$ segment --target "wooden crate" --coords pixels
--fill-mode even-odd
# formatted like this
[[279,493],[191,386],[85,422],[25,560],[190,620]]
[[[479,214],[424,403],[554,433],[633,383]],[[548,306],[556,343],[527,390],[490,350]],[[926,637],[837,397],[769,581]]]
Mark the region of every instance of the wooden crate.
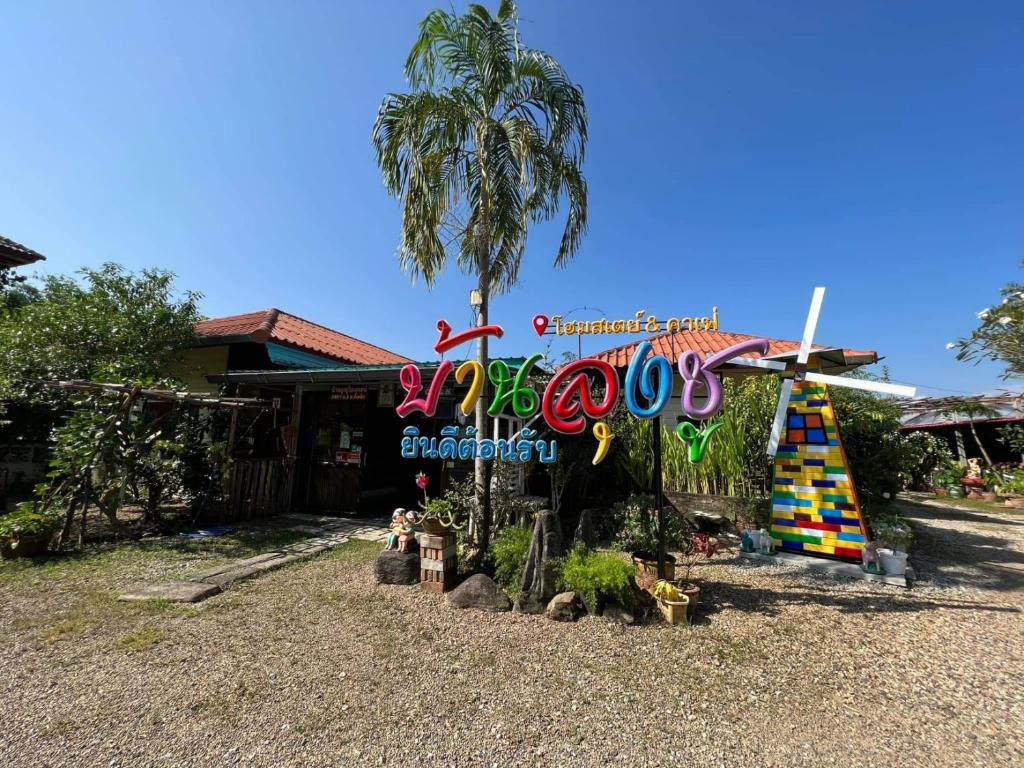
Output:
[[446,533],[441,535],[421,534],[417,537],[420,553],[421,587],[426,590],[437,593],[442,593],[454,586],[457,569],[456,541],[454,533]]

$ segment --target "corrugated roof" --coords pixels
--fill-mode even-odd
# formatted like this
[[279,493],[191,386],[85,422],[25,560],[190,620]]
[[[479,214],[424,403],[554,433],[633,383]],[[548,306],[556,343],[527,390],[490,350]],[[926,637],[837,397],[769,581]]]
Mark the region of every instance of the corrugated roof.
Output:
[[[712,330],[682,330],[674,333],[666,332],[646,339],[653,344],[653,353],[672,359],[689,350],[696,351],[706,358],[740,342],[766,337]],[[840,366],[848,368],[878,362],[878,356],[875,351],[864,351],[819,345],[814,345],[814,349],[835,366]],[[603,351],[591,356],[611,363],[614,367],[627,367],[637,347],[645,339],[641,339]],[[794,354],[799,350],[800,342],[780,339],[768,339],[769,345],[768,357],[786,357]],[[755,353],[744,356],[756,357],[760,356]]]
[[272,308],[261,311],[202,321],[196,325],[196,333],[205,343],[226,342],[244,339],[258,343],[275,342],[331,358],[340,362],[365,365],[382,364],[405,364],[413,360],[377,346],[277,309]]
[[27,265],[41,260],[45,260],[45,256],[21,244],[0,235],[0,267],[13,267]]

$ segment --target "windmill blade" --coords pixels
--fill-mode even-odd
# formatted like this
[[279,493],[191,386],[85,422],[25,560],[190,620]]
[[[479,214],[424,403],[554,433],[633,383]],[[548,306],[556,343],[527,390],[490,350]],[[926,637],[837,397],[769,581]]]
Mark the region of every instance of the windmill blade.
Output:
[[859,379],[823,374],[815,372],[807,372],[805,376],[806,380],[818,383],[845,387],[879,393],[892,394],[905,397],[914,397],[916,393],[916,387]]
[[728,363],[733,364],[779,371],[785,371],[787,367],[786,364],[777,361],[758,358],[736,357],[727,361]]
[[775,456],[779,445],[786,417],[791,393],[793,385],[793,379],[784,379],[782,382],[777,409],[773,423],[767,451],[768,456]]
[[799,350],[797,361],[798,365],[804,365],[807,361],[810,353],[814,335],[819,317],[825,291],[825,288],[819,286],[814,289],[812,300]]

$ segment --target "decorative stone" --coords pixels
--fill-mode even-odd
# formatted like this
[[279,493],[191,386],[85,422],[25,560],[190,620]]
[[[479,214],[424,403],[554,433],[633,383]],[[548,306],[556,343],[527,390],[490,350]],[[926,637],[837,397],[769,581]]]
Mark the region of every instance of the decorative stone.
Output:
[[635,615],[620,605],[612,603],[605,606],[602,616],[610,622],[626,625],[632,625],[636,623],[636,619]]
[[217,585],[187,581],[178,581],[136,586],[118,597],[118,600],[125,601],[161,600],[173,602],[196,603],[221,592],[221,587]]
[[533,534],[515,607],[516,612],[532,614],[543,613],[547,604],[556,593],[554,560],[561,554],[561,539],[557,516],[552,510],[543,510],[536,515]]
[[403,553],[396,550],[386,550],[381,552],[376,561],[375,568],[377,584],[414,585],[420,583],[420,558],[417,552]]
[[581,544],[587,547],[593,547],[596,543],[596,533],[594,523],[595,516],[600,514],[603,510],[592,508],[588,508],[581,511],[578,523],[573,536],[573,545],[579,545]]
[[468,578],[459,586],[447,594],[447,600],[450,605],[456,608],[475,608],[481,610],[496,612],[503,612],[511,610],[512,606],[511,602],[505,594],[501,592],[494,581],[484,574],[476,574]]
[[571,591],[557,594],[551,599],[546,608],[545,613],[548,618],[556,621],[575,622],[586,613],[583,603],[577,593]]

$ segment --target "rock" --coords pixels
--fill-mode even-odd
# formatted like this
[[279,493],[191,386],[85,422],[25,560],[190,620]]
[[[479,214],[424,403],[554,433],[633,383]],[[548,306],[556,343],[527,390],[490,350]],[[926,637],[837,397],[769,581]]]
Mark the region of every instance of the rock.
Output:
[[161,600],[176,602],[195,603],[217,594],[222,591],[220,586],[189,581],[179,581],[137,586],[120,595],[118,599],[124,601]]
[[420,559],[418,553],[403,553],[396,550],[386,550],[381,552],[376,561],[375,568],[376,579],[378,584],[414,585],[420,582]]
[[632,625],[636,623],[636,616],[631,612],[619,605],[614,603],[606,605],[602,616],[610,622],[626,625]]
[[501,592],[494,581],[483,573],[471,576],[456,588],[447,594],[447,602],[455,608],[474,608],[487,611],[502,612],[511,610],[512,606],[511,602],[505,594]]
[[581,511],[578,523],[574,533],[573,542],[575,546],[581,544],[592,548],[596,542],[596,533],[594,525],[594,520],[595,516],[600,514],[603,510],[592,508],[588,508]]
[[586,613],[583,603],[577,593],[571,591],[557,594],[551,599],[546,608],[545,613],[548,618],[557,621],[575,622]]

